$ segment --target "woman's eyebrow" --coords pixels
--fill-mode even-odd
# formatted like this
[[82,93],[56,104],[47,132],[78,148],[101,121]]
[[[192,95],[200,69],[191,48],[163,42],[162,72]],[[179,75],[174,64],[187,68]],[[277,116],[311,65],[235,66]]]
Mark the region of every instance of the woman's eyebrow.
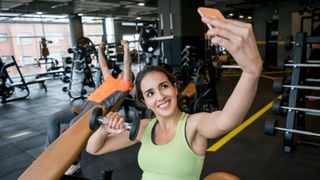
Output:
[[168,81],[164,81],[160,83],[159,84],[160,87],[161,85],[169,83]]
[[146,89],[148,90],[144,91],[144,94],[146,94],[151,91],[152,91],[152,88],[149,88],[151,89]]

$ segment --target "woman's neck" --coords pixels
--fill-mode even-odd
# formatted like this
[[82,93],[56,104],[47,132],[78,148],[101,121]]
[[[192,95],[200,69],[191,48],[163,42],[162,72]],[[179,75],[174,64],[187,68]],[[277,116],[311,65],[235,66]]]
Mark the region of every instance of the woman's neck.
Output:
[[158,121],[158,125],[162,128],[168,129],[169,128],[173,126],[177,125],[178,121],[179,122],[182,112],[177,108],[170,116],[156,116],[156,117]]

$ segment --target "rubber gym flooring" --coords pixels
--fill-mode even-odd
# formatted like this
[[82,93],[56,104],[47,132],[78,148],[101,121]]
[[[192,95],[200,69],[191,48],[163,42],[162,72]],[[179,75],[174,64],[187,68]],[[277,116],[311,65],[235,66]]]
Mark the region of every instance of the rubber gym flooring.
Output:
[[[272,93],[272,89],[273,77],[284,75],[276,72],[266,72],[261,77],[257,94],[253,104],[247,116],[245,123],[232,133],[217,139],[210,140],[208,144],[209,145],[201,177],[202,178],[211,173],[221,171],[231,173],[245,180],[268,180],[273,179],[277,180],[288,179],[292,180],[299,179],[320,179],[320,149],[319,147],[302,144],[297,145],[294,153],[287,153],[283,152],[282,141],[282,133],[280,132],[275,136],[266,136],[263,131],[264,120],[268,118],[274,118],[279,119],[279,125],[283,125],[284,119],[272,114],[270,110],[271,106],[270,102],[279,95]],[[17,179],[32,162],[42,152],[46,134],[47,122],[47,116],[52,113],[72,104],[69,100],[68,95],[61,90],[63,83],[59,80],[51,80],[46,82],[48,90],[47,94],[36,85],[30,85],[30,98],[0,105],[0,179],[6,180]],[[99,179],[102,170],[113,169],[112,179],[118,180],[127,179],[133,180],[141,178],[142,171],[139,168],[137,162],[137,153],[140,145],[136,145],[125,149],[105,155],[99,156],[92,156],[83,151],[81,157],[81,171],[78,176],[90,179]],[[219,103],[221,109],[232,91],[238,79],[239,75],[226,72],[216,83]],[[320,122],[314,117],[307,116],[307,129],[315,132],[319,132]],[[315,107],[320,107],[320,100],[313,102],[309,102]],[[319,141],[319,139],[313,137],[309,139],[314,142]],[[79,100],[72,103],[80,103]]]

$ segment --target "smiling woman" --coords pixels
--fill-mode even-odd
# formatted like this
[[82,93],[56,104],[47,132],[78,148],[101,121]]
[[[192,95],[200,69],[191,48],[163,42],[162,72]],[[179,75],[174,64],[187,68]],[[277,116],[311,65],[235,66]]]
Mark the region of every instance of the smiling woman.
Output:
[[262,61],[257,48],[251,25],[244,23],[232,20],[209,17],[203,17],[202,21],[212,27],[207,33],[209,38],[214,36],[216,44],[224,47],[230,52],[237,62],[242,70],[242,74],[234,90],[223,109],[210,113],[205,112],[190,114],[181,111],[178,106],[178,90],[173,76],[164,69],[156,66],[146,66],[137,76],[135,85],[138,99],[146,104],[149,109],[153,111],[155,118],[142,120],[136,141],[128,141],[128,132],[123,130],[124,117],[116,113],[112,113],[107,114],[108,123],[101,126],[90,138],[87,145],[87,152],[97,155],[118,150],[132,145],[141,142],[141,146],[138,156],[138,162],[143,172],[142,179],[147,179],[158,180],[162,179],[171,180],[192,180],[199,179],[201,173],[207,146],[208,139],[217,137],[231,130],[241,123],[248,111],[254,98],[257,88],[259,76],[262,68]]

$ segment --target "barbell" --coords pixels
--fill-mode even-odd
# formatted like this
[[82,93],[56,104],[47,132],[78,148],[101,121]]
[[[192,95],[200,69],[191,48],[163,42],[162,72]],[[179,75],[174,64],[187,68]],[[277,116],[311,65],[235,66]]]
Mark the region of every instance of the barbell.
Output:
[[275,44],[284,45],[285,49],[288,51],[292,49],[294,44],[296,43],[293,40],[293,36],[291,35],[289,35],[285,37],[284,41],[271,40],[265,41],[257,41],[258,46],[260,44]]
[[306,131],[294,129],[291,129],[278,127],[278,121],[274,119],[267,119],[265,122],[264,126],[264,130],[265,134],[269,135],[274,136],[276,135],[277,131],[281,131],[293,133],[307,135],[312,136],[316,136],[320,137],[320,134],[318,133],[317,133]]
[[[107,124],[108,120],[103,116],[103,112],[102,108],[98,107],[97,107],[93,109],[90,119],[89,124],[89,126],[90,130],[95,131],[103,124]],[[140,119],[138,118],[133,118],[131,123],[127,122],[124,122],[124,129],[130,132],[129,137],[130,140],[133,141],[135,140],[139,130],[140,124]]]
[[[159,45],[159,41],[170,40],[174,39],[174,37],[173,35],[167,36],[162,36],[158,37],[158,34],[156,30],[152,28],[146,28],[142,30],[140,34],[139,40],[129,41],[130,42],[139,42],[140,45],[144,52],[152,53],[157,49]],[[77,48],[80,49],[82,53],[87,52],[95,52],[95,46],[97,46],[100,44],[94,44],[89,38],[85,37],[80,37],[77,42]],[[115,47],[116,45],[120,45],[120,43],[119,42],[115,42],[113,43],[105,43],[106,46],[111,47]]]

